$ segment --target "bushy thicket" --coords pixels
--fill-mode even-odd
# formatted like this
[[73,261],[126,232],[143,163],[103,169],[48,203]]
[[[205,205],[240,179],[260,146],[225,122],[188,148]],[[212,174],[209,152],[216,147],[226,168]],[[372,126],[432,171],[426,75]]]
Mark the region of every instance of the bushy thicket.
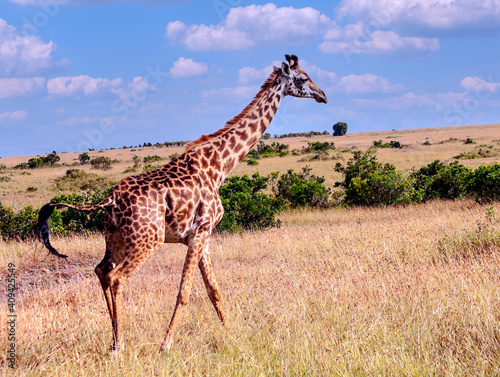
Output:
[[410,182],[401,173],[397,171],[394,165],[388,163],[384,164],[378,162],[376,156],[371,152],[363,153],[359,151],[355,151],[352,158],[348,161],[345,167],[338,163],[336,165],[335,170],[343,174],[344,180],[336,183],[345,189],[345,194],[344,203],[348,205],[361,205],[365,206],[382,205],[387,205],[399,203],[410,203],[415,197],[415,192]]
[[292,169],[278,178],[278,173],[272,173],[271,176],[273,182],[273,186],[272,190],[275,196],[286,201],[289,207],[294,208],[301,207],[324,208],[329,207],[329,200],[330,190],[323,184],[326,178],[316,176],[310,173],[312,169],[307,166],[303,168],[301,173],[295,173]]
[[30,158],[27,162],[23,162],[15,166],[14,165],[14,169],[32,169],[50,166],[55,166],[60,160],[60,156],[54,151],[46,156],[41,156],[33,158]]
[[388,205],[398,203],[415,203],[435,199],[455,199],[465,197],[472,197],[479,202],[488,202],[500,199],[500,165],[497,164],[479,167],[473,170],[455,162],[447,164],[437,160],[405,176],[392,165],[378,162],[376,156],[370,151],[364,153],[356,151],[345,167],[337,162],[336,171],[343,173],[344,180],[336,183],[345,189],[344,203],[348,205]]
[[265,158],[272,157],[281,156],[285,156],[289,154],[289,145],[277,142],[273,142],[269,144],[264,143],[261,139],[258,144],[248,153],[248,158],[255,159]]
[[269,196],[263,192],[267,187],[269,177],[260,176],[259,173],[254,173],[251,178],[246,175],[242,177],[236,176],[227,179],[225,184],[221,186],[219,191],[225,212],[221,221],[216,228],[221,231],[250,230],[261,229],[278,225],[280,221],[275,219],[275,214],[284,209],[286,205],[282,198]]

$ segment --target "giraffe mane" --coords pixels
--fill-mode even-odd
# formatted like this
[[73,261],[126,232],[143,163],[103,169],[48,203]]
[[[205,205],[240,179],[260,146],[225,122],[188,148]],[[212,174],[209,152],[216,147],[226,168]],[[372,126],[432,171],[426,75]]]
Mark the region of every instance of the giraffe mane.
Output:
[[206,142],[210,141],[219,136],[223,135],[230,130],[243,119],[247,116],[254,107],[271,86],[281,71],[281,69],[275,66],[271,74],[262,85],[259,92],[255,96],[251,102],[237,115],[227,122],[225,126],[218,130],[214,132],[207,135],[204,134],[199,138],[187,144],[185,151],[189,151],[195,147]]

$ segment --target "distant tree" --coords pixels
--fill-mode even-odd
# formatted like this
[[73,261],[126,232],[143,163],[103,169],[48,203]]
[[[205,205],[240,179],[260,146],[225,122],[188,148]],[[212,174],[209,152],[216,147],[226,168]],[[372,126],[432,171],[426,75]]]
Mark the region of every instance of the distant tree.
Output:
[[334,125],[333,126],[333,135],[336,136],[341,136],[347,133],[347,131],[348,127],[346,123],[342,122],[338,122]]
[[262,137],[264,140],[267,140],[271,138],[271,134],[266,132],[266,133],[263,134]]
[[78,159],[81,165],[85,164],[90,161],[90,157],[88,153],[86,152],[82,152],[84,153],[79,154]]
[[60,158],[54,150],[53,152],[49,154],[44,158],[43,159],[45,163],[51,166],[60,161]]

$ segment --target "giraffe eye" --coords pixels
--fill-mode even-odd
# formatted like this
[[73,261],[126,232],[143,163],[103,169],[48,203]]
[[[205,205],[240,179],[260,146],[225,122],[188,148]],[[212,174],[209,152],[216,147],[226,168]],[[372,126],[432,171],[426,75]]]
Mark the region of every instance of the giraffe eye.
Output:
[[299,79],[301,83],[304,83],[308,81],[309,80],[306,76],[305,78],[301,78]]

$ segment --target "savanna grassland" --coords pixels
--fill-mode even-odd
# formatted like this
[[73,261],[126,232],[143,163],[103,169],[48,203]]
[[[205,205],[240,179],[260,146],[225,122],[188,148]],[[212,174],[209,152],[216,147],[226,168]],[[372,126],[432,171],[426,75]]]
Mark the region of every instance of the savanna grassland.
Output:
[[[35,376],[74,375],[134,376],[199,375],[220,376],[375,375],[412,376],[433,375],[456,376],[500,375],[500,359],[500,203],[479,204],[469,199],[380,208],[332,208],[325,210],[296,210],[278,214],[283,226],[262,231],[213,236],[210,245],[214,269],[224,296],[227,323],[222,327],[207,296],[199,273],[170,352],[159,355],[157,351],[174,307],[186,248],[181,245],[163,245],[129,280],[124,293],[124,328],[126,349],[120,357],[111,357],[108,351],[112,339],[110,322],[102,292],[93,270],[104,254],[104,240],[101,234],[54,238],[53,245],[70,258],[57,260],[36,242],[0,242],[0,272],[7,277],[9,262],[16,266],[16,370],[9,370],[3,353],[0,360],[3,375]],[[342,137],[292,138],[278,140],[297,149],[313,140],[334,141],[338,150],[367,150],[374,140],[397,140],[406,146],[401,149],[377,149],[378,160],[392,163],[405,172],[439,159],[450,163],[459,154],[473,151],[481,145],[500,150],[500,125],[347,134]],[[63,176],[68,167],[33,169],[27,174],[7,169],[0,174],[12,178],[0,184],[0,202],[18,208],[31,204],[38,207],[58,193],[54,179]],[[307,164],[331,186],[341,177],[334,169],[335,162],[346,162],[351,152],[330,153],[337,159],[299,162],[303,155],[261,159],[256,167],[241,163],[232,174],[237,175],[299,169]],[[132,163],[132,155],[166,157],[183,148],[144,148],[140,151],[113,150],[89,152],[93,156],[103,155],[122,160],[105,172],[78,167],[116,181]],[[459,160],[468,167],[500,162],[500,157]],[[7,319],[6,282],[0,285],[4,323]],[[2,158],[0,162],[10,167],[30,157]],[[78,154],[61,154],[61,162],[73,163]],[[2,326],[1,340],[7,339],[7,328]],[[469,136],[476,144],[463,144]],[[37,187],[37,191],[27,191],[26,187]]]

